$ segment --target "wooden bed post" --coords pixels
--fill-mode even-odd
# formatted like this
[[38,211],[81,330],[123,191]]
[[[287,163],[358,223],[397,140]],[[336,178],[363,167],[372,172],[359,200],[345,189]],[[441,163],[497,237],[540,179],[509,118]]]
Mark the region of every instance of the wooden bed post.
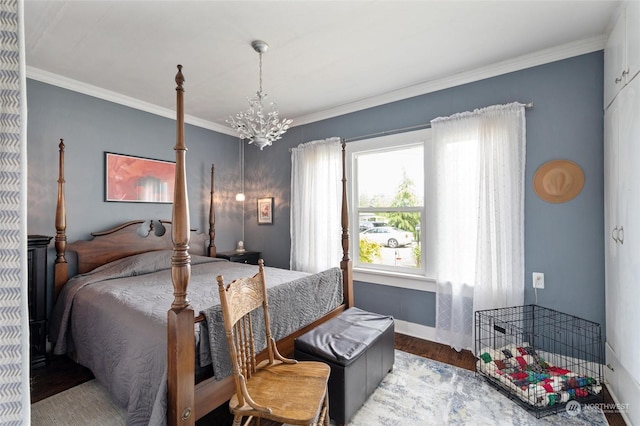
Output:
[[214,163],[211,166],[211,176],[210,199],[209,224],[209,243],[208,256],[214,258],[216,257],[217,250],[215,244],[215,221],[214,198],[214,170],[215,172]]
[[184,138],[184,117],[183,88],[184,78],[182,72],[182,66],[178,64],[178,72],[175,79],[177,96],[177,130],[175,152],[176,150],[176,166],[172,223],[173,254],[172,259],[171,274],[174,290],[174,300],[168,313],[168,347],[167,420],[169,425],[195,425],[195,408],[194,403],[195,339],[193,331],[194,312],[189,306],[187,291],[191,273],[191,258],[188,251],[190,239],[190,228],[186,173],[186,148]]
[[65,182],[64,175],[64,151],[65,147],[63,139],[60,139],[59,148],[59,168],[58,189],[57,203],[55,220],[56,234],[55,241],[56,257],[54,265],[54,301],[56,300],[61,289],[68,279],[68,264],[65,255],[67,242],[66,233],[66,205],[64,187]]
[[349,243],[350,239],[349,230],[349,218],[347,197],[346,176],[346,142],[343,138],[342,143],[342,213],[341,217],[342,227],[342,239],[343,257],[340,265],[343,275],[343,287],[344,301],[347,308],[355,306],[354,305],[352,266],[352,262],[349,255]]

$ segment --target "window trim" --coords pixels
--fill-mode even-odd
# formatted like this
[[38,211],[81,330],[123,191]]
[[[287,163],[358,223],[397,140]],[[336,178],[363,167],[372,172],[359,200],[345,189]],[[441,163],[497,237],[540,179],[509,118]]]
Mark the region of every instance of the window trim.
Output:
[[436,282],[434,278],[403,274],[398,272],[380,271],[376,271],[368,269],[353,268],[353,276],[354,280],[366,283],[376,284],[415,290],[434,292],[436,291]]
[[[428,224],[426,220],[427,213],[426,208],[430,198],[429,180],[426,172],[429,168],[428,164],[431,157],[431,129],[420,130],[349,142],[346,146],[346,153],[347,157],[346,168],[348,178],[348,187],[350,215],[349,220],[352,233],[358,232],[359,228],[359,213],[361,209],[357,208],[358,197],[356,192],[357,177],[354,173],[354,166],[357,153],[388,150],[423,143],[425,159],[424,164],[425,173],[424,177],[425,181],[423,198],[424,202],[421,211],[421,228],[432,235],[433,225]],[[426,291],[435,291],[435,282],[432,262],[425,262],[425,253],[433,253],[433,239],[429,239],[422,247],[422,267],[414,273],[403,270],[395,270],[362,267],[356,259],[359,255],[356,245],[359,238],[352,238],[350,254],[354,264],[354,279],[360,281]]]

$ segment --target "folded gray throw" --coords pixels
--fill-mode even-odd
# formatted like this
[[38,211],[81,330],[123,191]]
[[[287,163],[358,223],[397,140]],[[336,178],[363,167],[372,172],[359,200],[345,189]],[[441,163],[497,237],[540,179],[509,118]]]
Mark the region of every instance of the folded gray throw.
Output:
[[[340,268],[335,267],[325,271],[282,284],[267,290],[272,335],[276,341],[309,324],[341,304],[343,299],[342,274]],[[232,374],[228,344],[225,333],[221,306],[217,305],[200,312],[206,317],[206,327],[209,339],[214,377],[219,380]],[[264,318],[261,307],[254,312],[253,321],[256,345],[256,351],[261,352],[266,346],[264,327]]]

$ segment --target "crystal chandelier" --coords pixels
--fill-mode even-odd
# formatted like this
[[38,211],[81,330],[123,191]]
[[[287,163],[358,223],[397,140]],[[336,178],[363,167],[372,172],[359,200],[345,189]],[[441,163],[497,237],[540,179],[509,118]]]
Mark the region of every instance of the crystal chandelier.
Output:
[[272,145],[272,142],[281,138],[284,133],[288,130],[292,120],[288,119],[280,119],[275,103],[270,103],[265,107],[263,103],[267,96],[262,89],[262,54],[266,52],[268,48],[268,44],[264,41],[256,40],[251,43],[252,47],[259,55],[259,90],[254,97],[248,98],[249,108],[244,112],[240,112],[234,116],[230,116],[226,121],[229,125],[237,130],[241,138],[249,140],[249,144],[253,143],[262,150],[266,146]]

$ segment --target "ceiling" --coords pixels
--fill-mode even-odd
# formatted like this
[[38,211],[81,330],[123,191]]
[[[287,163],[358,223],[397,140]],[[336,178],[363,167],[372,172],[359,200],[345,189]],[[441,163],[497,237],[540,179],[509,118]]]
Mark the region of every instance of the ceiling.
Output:
[[258,90],[258,56],[249,43],[261,38],[271,46],[263,56],[263,86],[269,100],[277,102],[281,117],[292,118],[295,126],[487,77],[601,49],[613,15],[617,12],[618,1],[549,1],[392,1],[133,1],[24,1],[27,77],[167,116],[174,116],[176,64],[184,65],[186,122],[234,135],[224,120],[230,115],[247,109],[247,98]]

